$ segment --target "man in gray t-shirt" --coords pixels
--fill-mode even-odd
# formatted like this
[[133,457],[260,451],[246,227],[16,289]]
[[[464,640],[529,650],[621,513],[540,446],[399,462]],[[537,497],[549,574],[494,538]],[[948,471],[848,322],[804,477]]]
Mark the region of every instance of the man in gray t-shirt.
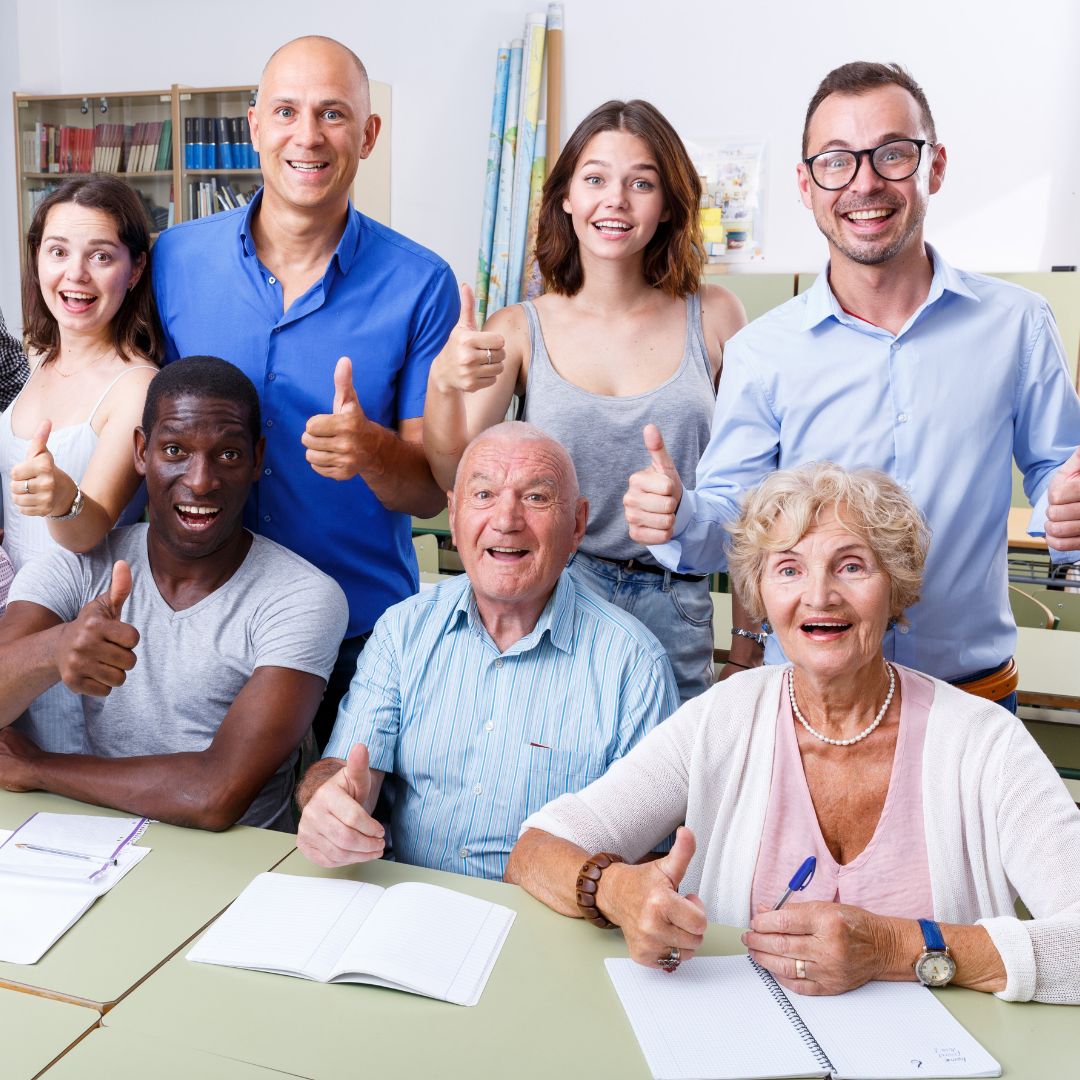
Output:
[[[153,379],[135,445],[136,468],[146,478],[151,523],[114,531],[92,551],[80,556],[61,550],[26,565],[12,585],[8,612],[0,624],[0,786],[13,790],[45,790],[179,824],[215,829],[241,823],[291,829],[290,801],[297,746],[310,725],[347,624],[347,604],[339,586],[287,548],[242,529],[241,512],[263,457],[257,396],[247,377],[220,359],[194,358],[172,364]],[[82,696],[89,755],[48,754],[8,727],[36,695],[60,680]]]

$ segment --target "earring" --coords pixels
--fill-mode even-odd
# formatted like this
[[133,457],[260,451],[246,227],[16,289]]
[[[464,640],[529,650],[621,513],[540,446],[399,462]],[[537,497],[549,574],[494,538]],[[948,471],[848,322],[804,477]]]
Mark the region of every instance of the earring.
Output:
[[888,619],[887,625],[887,630],[891,630],[895,629],[898,624],[898,617],[893,616]]
[[761,633],[767,636],[772,634],[772,628],[770,622],[766,618],[761,621]]

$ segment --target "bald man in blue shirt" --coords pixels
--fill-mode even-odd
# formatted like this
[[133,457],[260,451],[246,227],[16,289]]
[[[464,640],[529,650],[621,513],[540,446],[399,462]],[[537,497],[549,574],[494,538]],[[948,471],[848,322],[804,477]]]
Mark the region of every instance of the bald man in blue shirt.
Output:
[[241,368],[259,388],[267,450],[263,470],[244,517],[246,526],[289,547],[338,581],[351,607],[348,632],[314,727],[323,745],[367,635],[384,609],[417,591],[418,579],[409,515],[431,516],[445,505],[445,495],[434,482],[422,449],[422,416],[428,369],[458,318],[458,288],[448,265],[434,254],[353,209],[349,194],[359,161],[369,155],[379,134],[381,119],[371,112],[367,74],[361,61],[346,46],[325,37],[303,37],[280,47],[263,70],[256,104],[249,112],[252,140],[259,155],[265,185],[249,206],[176,226],[163,234],[154,250],[155,292],[166,337],[167,359],[189,354],[221,355]]

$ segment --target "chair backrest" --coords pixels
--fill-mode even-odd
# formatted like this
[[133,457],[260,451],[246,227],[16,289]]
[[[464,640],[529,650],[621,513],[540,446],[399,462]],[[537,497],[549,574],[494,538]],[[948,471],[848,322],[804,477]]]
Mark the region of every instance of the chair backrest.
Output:
[[1032,586],[1022,586],[1022,591],[1047,608],[1055,618],[1057,624],[1055,628],[1072,632],[1080,631],[1080,593]]
[[1057,616],[1041,601],[1017,586],[1009,584],[1009,596],[1014,617],[1018,626],[1032,627],[1047,629],[1057,629],[1058,623]]
[[439,566],[438,543],[435,536],[430,534],[414,535],[412,539],[419,567],[420,573],[439,574]]

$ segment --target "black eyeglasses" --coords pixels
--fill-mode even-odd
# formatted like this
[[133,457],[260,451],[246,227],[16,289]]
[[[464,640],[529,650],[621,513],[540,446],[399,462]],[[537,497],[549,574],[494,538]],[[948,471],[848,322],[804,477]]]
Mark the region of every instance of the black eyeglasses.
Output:
[[895,139],[873,148],[855,151],[840,149],[828,150],[803,160],[814,182],[823,189],[832,191],[841,189],[850,184],[857,174],[863,157],[869,157],[872,169],[883,180],[900,181],[911,177],[919,168],[923,147],[936,145],[928,140],[916,139]]

